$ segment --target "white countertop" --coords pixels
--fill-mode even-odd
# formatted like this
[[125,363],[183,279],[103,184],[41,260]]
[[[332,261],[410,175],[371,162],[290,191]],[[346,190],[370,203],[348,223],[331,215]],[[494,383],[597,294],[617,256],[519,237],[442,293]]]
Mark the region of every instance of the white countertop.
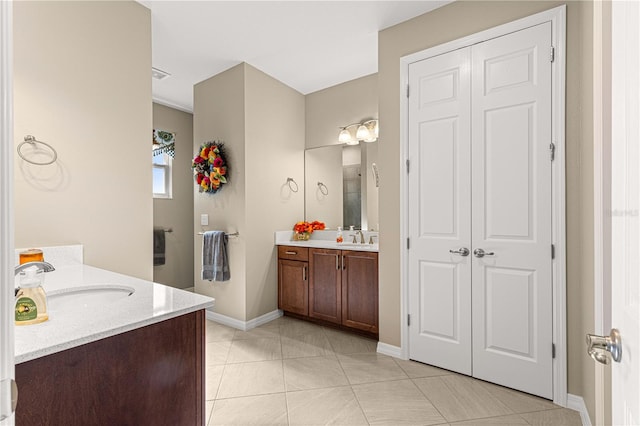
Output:
[[[377,241],[373,244],[355,244],[351,243],[351,236],[355,231],[347,230],[343,232],[344,243],[337,243],[335,240],[337,232],[332,230],[315,231],[311,234],[311,238],[306,241],[292,241],[293,231],[280,231],[276,232],[274,237],[276,245],[282,245],[302,247],[331,249],[360,251],[379,252],[379,245]],[[370,235],[378,236],[378,232],[364,231],[365,241],[369,241]]]
[[[134,288],[135,292],[130,296],[92,308],[80,306],[73,311],[57,312],[49,312],[49,320],[42,323],[15,327],[15,364],[21,363],[145,326],[213,306],[215,300],[205,296],[120,274],[81,264],[60,266],[54,264],[57,270],[45,274],[45,281],[43,287],[47,293],[54,293],[61,290],[76,287],[108,284]],[[47,306],[51,310],[51,302]]]

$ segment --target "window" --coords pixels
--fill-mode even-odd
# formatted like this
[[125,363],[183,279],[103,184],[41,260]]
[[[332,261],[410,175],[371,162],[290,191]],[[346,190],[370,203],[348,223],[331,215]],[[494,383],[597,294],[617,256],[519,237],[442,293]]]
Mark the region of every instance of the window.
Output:
[[167,153],[153,154],[153,194],[154,198],[172,198],[172,159]]
[[175,134],[172,133],[154,129],[153,134],[152,156],[153,174],[153,198],[159,198],[172,199],[172,162],[175,150]]

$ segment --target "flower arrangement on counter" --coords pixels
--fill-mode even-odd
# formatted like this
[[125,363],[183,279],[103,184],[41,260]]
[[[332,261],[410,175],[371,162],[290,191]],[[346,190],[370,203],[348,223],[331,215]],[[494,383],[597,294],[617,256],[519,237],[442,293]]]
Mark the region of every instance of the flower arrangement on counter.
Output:
[[295,240],[308,240],[313,232],[316,230],[324,230],[326,225],[322,222],[318,221],[309,222],[305,221],[301,221],[296,223],[293,228],[294,233],[293,238]]
[[209,141],[201,145],[199,153],[195,157],[192,163],[192,167],[194,170],[194,177],[200,192],[215,193],[219,191],[224,184],[228,183],[228,167],[225,156],[224,143],[220,141]]

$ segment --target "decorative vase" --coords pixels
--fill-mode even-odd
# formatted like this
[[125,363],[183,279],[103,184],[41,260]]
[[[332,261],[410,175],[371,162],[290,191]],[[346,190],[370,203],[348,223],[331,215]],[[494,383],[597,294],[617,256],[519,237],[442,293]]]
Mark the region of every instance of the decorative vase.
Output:
[[296,241],[306,241],[310,239],[311,234],[307,232],[301,232],[303,233],[295,232],[294,231],[293,240]]

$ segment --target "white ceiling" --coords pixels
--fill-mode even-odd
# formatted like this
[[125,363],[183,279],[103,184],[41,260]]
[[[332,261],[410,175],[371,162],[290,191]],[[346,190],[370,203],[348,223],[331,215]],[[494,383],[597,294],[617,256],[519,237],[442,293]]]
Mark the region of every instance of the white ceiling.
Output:
[[242,62],[246,62],[304,94],[377,72],[377,35],[379,31],[442,6],[452,0],[376,1],[172,1],[138,0],[151,10],[152,22],[153,66],[171,74],[169,78],[153,81],[153,96],[155,101],[187,111],[193,110],[193,85]]

